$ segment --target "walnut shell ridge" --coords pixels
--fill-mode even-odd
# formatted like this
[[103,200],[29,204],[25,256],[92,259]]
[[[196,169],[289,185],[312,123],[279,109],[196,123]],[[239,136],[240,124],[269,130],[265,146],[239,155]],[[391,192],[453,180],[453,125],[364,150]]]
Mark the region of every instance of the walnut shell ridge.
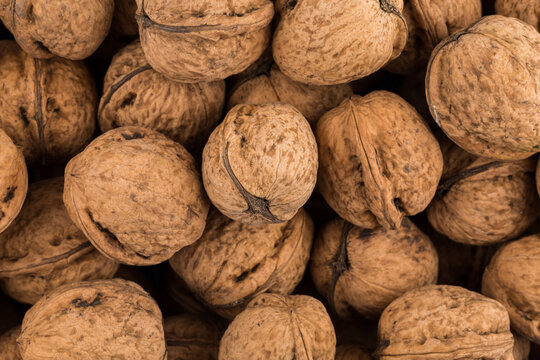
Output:
[[168,355],[168,359],[173,360],[218,360],[219,344],[221,338],[222,332],[217,325],[196,315],[188,314],[181,315],[173,316],[165,319],[164,324],[165,337],[167,345]]
[[495,0],[495,9],[496,13],[502,15],[510,17],[515,17],[535,27],[540,32],[540,0]]
[[21,326],[17,326],[11,329],[4,333],[0,337],[0,352],[4,360],[22,360],[18,347],[16,340],[20,336]]

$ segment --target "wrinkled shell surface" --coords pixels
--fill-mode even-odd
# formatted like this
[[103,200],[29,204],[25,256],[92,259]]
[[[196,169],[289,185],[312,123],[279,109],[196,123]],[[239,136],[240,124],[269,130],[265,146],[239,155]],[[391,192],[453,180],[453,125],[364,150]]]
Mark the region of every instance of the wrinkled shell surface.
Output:
[[167,356],[161,312],[156,302],[137,284],[119,279],[85,282],[64,286],[46,295],[27,312],[23,320],[21,334],[17,340],[23,360],[34,360],[53,359],[58,360],[81,359],[95,360],[108,359],[163,360]]
[[268,0],[191,0],[176,2],[165,0],[137,0],[137,17],[142,46],[149,63],[155,70],[176,81],[192,83],[197,82],[220,80],[243,71],[251,64],[257,60],[270,43],[270,23],[274,14],[273,3]]
[[514,342],[513,353],[514,360],[528,360],[529,358],[530,353],[531,349],[531,343],[525,338],[515,333],[513,333],[514,338]]
[[127,46],[114,57],[105,77],[104,92],[99,106],[98,117],[101,130],[105,132],[113,128],[124,126],[139,126],[154,129],[164,134],[185,146],[190,151],[197,149],[201,151],[208,137],[217,124],[221,117],[225,94],[225,82],[217,81],[211,83],[185,84],[173,82],[151,68],[147,62],[139,42],[135,42]]
[[22,360],[17,345],[16,341],[20,333],[21,328],[22,327],[18,326],[6,332],[0,336],[0,351],[3,360]]
[[341,217],[358,226],[369,228],[377,227],[377,222],[387,229],[399,226],[404,215],[414,215],[424,210],[434,196],[442,171],[443,163],[441,151],[436,139],[415,109],[399,96],[385,91],[375,91],[364,97],[354,96],[344,101],[341,105],[325,114],[318,123],[316,132],[320,155],[319,190],[328,203]]
[[219,360],[261,360],[265,359],[334,360],[336,345],[336,339],[333,325],[322,303],[312,297],[300,295],[296,296],[285,296],[274,294],[262,294],[252,300],[246,309],[235,318],[226,331],[220,343]]
[[80,0],[76,2],[65,0],[0,0],[0,18],[8,29],[14,34],[16,40],[26,53],[35,58],[48,59],[55,55],[73,60],[80,60],[88,57],[97,49],[109,31],[114,9],[114,0]]
[[218,327],[212,323],[194,315],[186,314],[166,318],[164,324],[165,337],[168,351],[168,360],[218,360],[219,344],[222,334]]
[[211,212],[202,238],[192,245],[181,250],[170,261],[172,268],[183,278],[194,294],[223,316],[231,319],[240,312],[253,297],[264,292],[278,293],[284,295],[290,294],[302,278],[310,255],[313,238],[313,224],[305,210],[300,210],[295,217],[286,223],[252,226],[233,221],[215,211]]
[[94,140],[87,148],[68,163],[65,172],[64,202],[71,218],[100,252],[114,260],[130,265],[148,265],[163,262],[183,247],[191,244],[201,236],[205,225],[209,205],[206,199],[194,159],[183,147],[155,131],[138,127],[123,127],[110,131]]
[[354,345],[341,345],[337,346],[335,360],[372,360],[372,359],[367,352],[363,350],[360,346]]
[[434,118],[444,131],[454,142],[467,151],[476,155],[505,160],[517,160],[526,158],[540,150],[540,77],[540,34],[533,27],[515,19],[496,15],[483,18],[467,28],[456,33],[439,44],[434,51],[430,60],[426,78],[426,93],[429,107]]
[[540,31],[540,0],[495,0],[495,9],[496,13],[502,15],[510,17],[515,17],[520,19],[530,24]]
[[513,329],[530,340],[540,344],[540,235],[532,235],[510,243],[501,248],[492,259],[485,271],[482,284],[482,292],[486,295],[495,299],[504,305],[508,311]]
[[32,163],[40,159],[44,162],[67,160],[81,150],[89,141],[95,128],[97,100],[97,94],[91,74],[82,62],[75,62],[55,57],[49,60],[34,59],[24,53],[14,41],[0,41],[0,90],[2,94],[0,98],[0,126],[13,140],[15,144],[22,147],[27,162]]
[[281,103],[262,105],[239,105],[233,108],[211,135],[203,151],[202,170],[204,186],[212,203],[224,214],[234,220],[251,225],[283,222],[291,219],[310,197],[316,183],[318,163],[317,145],[313,133],[309,124],[299,111],[290,105]]
[[513,341],[508,314],[500,303],[476,293],[459,287],[438,285],[413,290],[392,302],[384,311],[379,321],[379,339],[378,358],[382,360],[397,359],[457,359],[512,360]]
[[407,291],[427,285],[435,284],[437,280],[438,264],[437,252],[428,237],[424,234],[408,219],[404,219],[402,226],[395,230],[385,230],[381,228],[374,230],[366,230],[341,220],[333,220],[320,230],[315,242],[311,263],[311,274],[318,291],[326,297],[331,307],[340,316],[344,318],[351,316],[356,312],[367,318],[377,317],[387,305]]

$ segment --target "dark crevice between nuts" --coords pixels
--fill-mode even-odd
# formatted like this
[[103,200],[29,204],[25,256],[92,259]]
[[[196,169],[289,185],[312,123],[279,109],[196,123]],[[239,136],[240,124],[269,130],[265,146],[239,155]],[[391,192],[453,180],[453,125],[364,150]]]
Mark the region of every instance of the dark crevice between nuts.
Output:
[[40,60],[34,58],[35,70],[35,120],[37,124],[39,140],[40,153],[41,157],[42,165],[46,165],[47,154],[44,137],[44,125],[42,105],[41,74],[41,65]]
[[168,347],[175,346],[183,347],[188,346],[199,346],[205,348],[216,346],[218,345],[218,344],[207,341],[196,340],[192,339],[187,339],[185,340],[167,340],[166,342]]
[[437,192],[437,197],[444,197],[451,188],[454,185],[458,182],[469,177],[476,175],[494,168],[497,168],[505,164],[504,162],[500,161],[494,161],[489,163],[479,166],[464,170],[455,175],[443,180],[438,187]]
[[13,199],[15,191],[16,191],[17,187],[16,186],[14,187],[10,187],[7,189],[7,193],[5,197],[4,197],[2,201],[5,203],[7,203]]
[[274,62],[271,51],[270,46],[254,64],[253,64],[245,71],[236,75],[234,75],[227,79],[227,87],[230,88],[229,93],[232,94],[242,85],[247,82],[253,79],[262,75],[270,76],[270,71]]
[[335,305],[335,290],[339,277],[346,271],[350,269],[350,262],[348,257],[347,246],[347,241],[349,233],[353,226],[350,222],[345,222],[342,231],[339,246],[337,252],[332,260],[331,264],[332,270],[332,274],[328,297],[330,307],[333,312],[337,313]]
[[48,48],[40,41],[34,41],[34,43],[38,49],[48,54],[52,54]]
[[72,299],[72,304],[77,308],[83,308],[94,307],[101,304],[101,298],[103,294],[102,293],[98,293],[94,299],[90,302],[80,299],[82,298],[77,298],[73,300]]

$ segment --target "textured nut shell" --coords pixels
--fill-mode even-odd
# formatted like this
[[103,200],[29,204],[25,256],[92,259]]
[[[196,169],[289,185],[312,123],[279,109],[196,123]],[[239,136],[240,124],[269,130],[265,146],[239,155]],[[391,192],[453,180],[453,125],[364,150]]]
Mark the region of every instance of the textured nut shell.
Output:
[[167,355],[161,313],[157,304],[139,285],[125,280],[116,279],[83,282],[62,287],[46,295],[27,312],[23,320],[21,334],[17,340],[23,360],[32,360],[53,359],[57,360],[80,359],[96,360],[103,359],[164,360]]
[[115,0],[115,8],[113,16],[112,25],[111,30],[123,35],[135,37],[139,35],[137,22],[135,18],[136,13],[137,9],[137,4],[135,0]]
[[220,343],[219,360],[261,360],[265,359],[334,360],[336,341],[333,325],[323,305],[317,300],[308,296],[285,296],[274,294],[262,294],[252,300],[246,309],[235,318],[226,331]]
[[540,66],[540,34],[533,27],[515,19],[496,15],[483,18],[464,30],[458,32],[439,44],[433,52],[429,65],[426,78],[426,93],[429,107],[434,118],[448,136],[463,149],[476,155],[506,160],[517,160],[526,158],[540,150],[540,113],[537,109],[540,105],[540,74],[537,70]]
[[302,208],[293,219],[285,223],[263,225],[255,227],[230,220],[216,211],[211,212],[203,237],[194,244],[183,249],[171,258],[170,263],[173,269],[183,278],[194,294],[221,315],[231,319],[244,309],[246,304],[257,295],[266,292],[276,293],[284,295],[290,294],[302,279],[310,255],[314,232],[313,223],[308,214]]
[[370,75],[398,56],[405,45],[407,34],[406,24],[401,12],[403,8],[403,0],[329,0],[325,1],[311,0],[289,1],[281,9],[281,20],[274,34],[273,41],[273,56],[278,66],[285,75],[296,81],[310,84],[327,85],[345,83]]
[[513,329],[533,342],[540,343],[540,272],[540,235],[532,235],[510,243],[498,250],[485,270],[482,285],[482,293],[502,303],[508,311]]
[[290,105],[281,103],[262,105],[239,105],[233,108],[211,135],[203,151],[202,168],[203,183],[210,200],[222,213],[234,220],[251,225],[283,222],[291,219],[310,197],[316,182],[318,163],[317,144],[309,124],[299,111]]
[[20,333],[21,328],[22,327],[18,326],[6,332],[0,336],[0,351],[3,360],[22,360],[19,351],[16,341]]
[[495,0],[495,9],[496,13],[502,15],[510,17],[515,17],[520,19],[530,24],[540,31],[540,0]]
[[0,234],[9,226],[19,213],[22,207],[26,197],[28,184],[28,177],[26,165],[23,155],[20,149],[16,147],[7,134],[0,128]]
[[193,0],[178,2],[173,2],[166,0],[137,0],[137,17],[142,46],[149,63],[157,71],[174,80],[182,82],[198,82],[220,80],[241,72],[258,59],[270,43],[270,23],[274,15],[273,3],[268,0]]
[[508,314],[500,303],[488,298],[460,287],[437,285],[413,290],[392,302],[384,311],[379,321],[379,341],[378,358],[382,360],[394,359],[398,360],[405,359],[478,359],[493,360],[497,359],[512,360],[513,341]]
[[216,81],[211,83],[185,84],[173,82],[151,68],[147,62],[139,42],[138,41],[125,47],[114,57],[105,77],[104,84],[104,93],[101,99],[98,114],[100,128],[104,132],[120,126],[139,126],[154,129],[164,134],[183,145],[190,151],[197,150],[201,151],[209,135],[220,120],[225,96],[225,81]]
[[340,104],[342,101],[353,93],[351,86],[348,84],[329,86],[322,86],[308,85],[293,81],[286,76],[274,65],[270,70],[268,74],[263,74],[253,78],[240,85],[231,93],[227,107],[229,110],[239,104],[266,104],[276,102],[282,102],[290,104],[300,111],[313,127],[319,119],[324,113]]
[[165,337],[167,345],[169,360],[218,360],[219,343],[221,338],[221,332],[216,325],[195,315],[187,314],[180,315],[166,318],[164,324]]
[[155,131],[138,127],[123,127],[110,131],[94,140],[84,151],[69,162],[65,171],[64,202],[71,218],[99,251],[110,258],[129,265],[148,265],[163,262],[183,247],[191,244],[202,235],[209,206],[204,193],[194,159],[183,147]]
[[373,228],[379,223],[387,228],[399,226],[404,215],[414,215],[424,210],[434,196],[442,171],[443,164],[441,151],[436,139],[415,109],[399,96],[385,91],[375,91],[364,97],[354,96],[344,102],[338,107],[325,114],[318,123],[316,132],[320,158],[320,167],[318,177],[318,188],[327,202],[341,217],[358,226]]
[[335,360],[372,360],[372,357],[359,346],[355,345],[349,345],[343,345],[337,346]]
[[84,59],[94,53],[106,36],[110,27],[114,9],[114,0],[80,0],[75,3],[65,0],[0,0],[0,18],[9,30],[14,34],[15,38],[22,48],[32,57],[46,59],[55,55],[74,60]]
[[513,333],[514,340],[513,355],[514,360],[528,360],[529,358],[530,353],[531,349],[531,343],[525,338],[515,333]]
[[14,41],[0,41],[0,89],[3,89],[3,95],[0,99],[0,127],[13,139],[14,143],[22,147],[27,162],[31,163],[40,159],[50,161],[62,161],[67,160],[81,150],[89,141],[94,132],[97,102],[97,94],[91,74],[82,62],[75,62],[55,57],[49,60],[34,59],[24,53]]

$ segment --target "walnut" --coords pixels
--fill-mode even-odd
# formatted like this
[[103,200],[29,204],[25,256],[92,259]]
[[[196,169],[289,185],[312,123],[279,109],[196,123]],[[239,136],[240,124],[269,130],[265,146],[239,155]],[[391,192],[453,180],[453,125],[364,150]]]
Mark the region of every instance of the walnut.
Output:
[[535,27],[540,32],[540,0],[495,0],[495,9],[496,13],[501,15],[518,18]]
[[11,329],[0,336],[0,352],[4,360],[22,360],[17,344],[16,340],[20,334],[21,328],[20,326],[15,326],[17,327]]
[[341,345],[337,346],[335,360],[372,360],[372,357],[364,350],[360,346],[351,344]]
[[182,314],[165,319],[164,326],[165,335],[168,351],[168,359],[173,360],[218,360],[219,343],[222,333],[217,325],[198,316],[190,314]]
[[531,347],[529,340],[515,333],[513,333],[514,338],[513,357],[514,360],[528,360],[530,355]]

